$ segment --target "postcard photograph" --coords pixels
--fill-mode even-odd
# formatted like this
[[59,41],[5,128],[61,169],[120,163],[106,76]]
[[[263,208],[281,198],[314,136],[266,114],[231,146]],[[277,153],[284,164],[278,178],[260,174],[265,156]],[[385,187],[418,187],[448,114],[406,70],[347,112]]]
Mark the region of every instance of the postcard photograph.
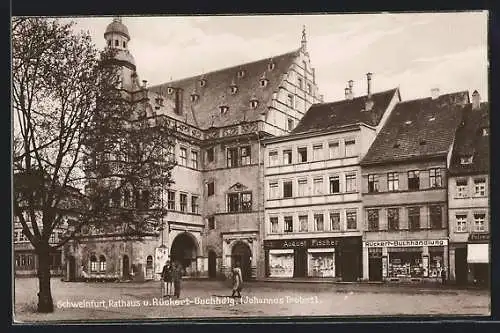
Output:
[[12,298],[14,324],[141,320],[164,320],[314,317],[388,318],[394,316],[490,316],[490,123],[488,75],[488,11],[459,12],[280,15],[12,17],[11,23],[12,63]]

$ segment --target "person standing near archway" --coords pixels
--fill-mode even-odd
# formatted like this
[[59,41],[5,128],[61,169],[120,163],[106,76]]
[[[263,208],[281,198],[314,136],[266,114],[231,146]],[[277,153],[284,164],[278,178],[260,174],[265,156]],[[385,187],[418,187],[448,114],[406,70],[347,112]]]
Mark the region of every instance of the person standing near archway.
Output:
[[236,297],[241,298],[242,282],[242,272],[241,270],[239,261],[235,262],[235,266],[232,271],[232,278],[233,282],[232,293],[232,297],[238,296]]
[[174,295],[177,299],[180,298],[181,288],[182,270],[182,266],[176,261],[173,266],[172,272],[172,276],[174,287]]

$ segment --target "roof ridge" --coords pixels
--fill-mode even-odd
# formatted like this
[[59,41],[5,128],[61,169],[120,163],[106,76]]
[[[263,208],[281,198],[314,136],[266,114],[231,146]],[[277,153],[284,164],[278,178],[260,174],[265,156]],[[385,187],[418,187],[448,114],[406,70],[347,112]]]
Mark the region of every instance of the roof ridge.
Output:
[[[409,100],[400,101],[399,104],[411,102],[421,101],[425,100],[432,99],[431,95],[426,97],[416,98]],[[438,98],[444,97],[447,96],[459,94],[468,93],[467,89],[462,91],[460,91],[449,93],[439,95]],[[470,104],[472,103],[468,103],[466,104]]]
[[203,75],[205,76],[220,72],[225,71],[232,69],[236,69],[241,67],[246,66],[267,60],[268,60],[285,56],[290,55],[297,53],[299,49],[295,49],[292,51],[286,52],[281,54],[259,59],[258,60],[250,61],[236,65],[217,69],[212,71],[201,74],[194,75],[188,76],[175,80],[167,81],[151,86],[151,89],[157,88],[166,84],[189,80]]
[[[342,99],[334,101],[319,103],[315,103],[310,107],[314,106],[319,105],[325,106],[326,105],[339,103],[344,102],[349,100],[346,99]],[[394,91],[394,92],[398,90],[397,86],[396,88],[389,89],[373,93],[372,92],[372,96],[375,95],[379,95],[388,93]],[[353,98],[351,101],[367,97],[367,94],[359,96]]]

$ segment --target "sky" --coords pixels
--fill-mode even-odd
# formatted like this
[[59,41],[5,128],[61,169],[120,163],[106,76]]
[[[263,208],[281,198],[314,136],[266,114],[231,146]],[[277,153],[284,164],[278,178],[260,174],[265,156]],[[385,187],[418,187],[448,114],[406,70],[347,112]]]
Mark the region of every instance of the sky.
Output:
[[[300,48],[303,25],[306,29],[311,65],[316,68],[316,81],[325,102],[343,99],[348,79],[354,81],[354,95],[366,94],[366,72],[372,72],[372,90],[376,92],[399,87],[403,100],[428,97],[432,88],[439,88],[441,93],[478,90],[483,100],[488,100],[487,11],[476,12],[446,13],[405,13],[313,15],[219,16],[163,16],[122,17],[122,21],[128,28],[131,38],[129,49],[134,57],[140,79],[148,80],[148,85],[154,85],[252,61],[268,58]],[[103,33],[113,17],[77,17],[72,19],[77,23],[74,29],[89,31],[97,47],[104,48]]]

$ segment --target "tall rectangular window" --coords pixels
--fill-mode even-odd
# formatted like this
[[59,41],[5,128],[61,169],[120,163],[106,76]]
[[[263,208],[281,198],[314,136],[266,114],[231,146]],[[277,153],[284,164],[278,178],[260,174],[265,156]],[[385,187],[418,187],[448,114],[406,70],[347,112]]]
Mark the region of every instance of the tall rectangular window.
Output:
[[294,106],[294,96],[292,94],[288,94],[287,97],[287,103],[289,107],[293,108]]
[[474,196],[485,196],[486,194],[486,182],[485,178],[477,178],[475,179],[474,180]]
[[347,230],[356,230],[357,228],[357,211],[355,210],[346,210],[346,214]]
[[191,203],[192,213],[197,214],[199,213],[199,200],[198,196],[192,196],[191,199]]
[[216,227],[215,221],[215,217],[214,216],[210,216],[209,218],[208,216],[208,229],[211,230],[215,229]]
[[228,194],[228,211],[231,212],[242,212],[251,211],[252,209],[252,193],[250,192],[243,192],[239,193],[232,193]]
[[196,151],[191,151],[191,167],[195,169],[198,169],[198,152]]
[[252,193],[248,192],[244,192],[246,193],[240,193],[241,199],[241,205],[240,209],[245,212],[253,210],[252,209]]
[[239,201],[240,197],[238,193],[231,193],[229,194],[228,195],[228,211],[231,212],[238,212],[239,210]]
[[345,175],[346,181],[346,192],[354,192],[357,190],[356,185],[356,173],[349,173]]
[[308,94],[312,94],[312,88],[311,84],[307,83],[307,90]]
[[321,145],[314,145],[313,148],[313,160],[316,161],[322,160],[323,158],[322,154],[323,150],[323,146]]
[[273,233],[278,233],[278,217],[271,217],[270,220],[270,232]]
[[[166,149],[167,161],[173,162],[174,161],[175,161],[174,145],[168,145]],[[128,157],[128,155],[126,154],[124,154],[124,160],[126,161]]]
[[243,146],[245,147],[240,147],[240,165],[242,165],[242,166],[251,164],[251,151],[250,146]]
[[286,198],[290,198],[293,196],[292,191],[292,181],[284,181],[283,184],[283,197]]
[[299,218],[299,231],[302,232],[307,232],[308,230],[308,215],[300,215]]
[[288,131],[292,131],[294,128],[294,119],[292,118],[287,118],[287,129]]
[[388,191],[398,191],[399,189],[399,181],[398,174],[395,172],[391,172],[387,174]]
[[375,193],[379,191],[379,182],[378,175],[372,174],[370,175],[368,175],[368,192],[371,193]]
[[286,165],[292,164],[292,150],[288,150],[288,149],[283,151],[283,164]]
[[182,212],[186,212],[187,210],[187,194],[180,193],[180,211]]
[[456,232],[466,232],[467,230],[467,215],[465,214],[456,214]]
[[272,152],[269,152],[269,164],[270,166],[274,166],[278,165],[278,152],[276,151]]
[[214,162],[215,157],[214,150],[214,149],[215,148],[211,147],[207,149],[206,154],[207,158],[207,162],[210,162],[208,163]]
[[212,181],[207,183],[207,195],[210,196],[214,195],[215,189],[214,181]]
[[319,195],[323,194],[323,178],[321,177],[317,177],[313,179],[313,194],[315,195]]
[[275,199],[279,198],[279,191],[278,182],[270,182],[269,187],[269,199]]
[[378,231],[379,229],[379,210],[377,209],[369,209],[368,211],[367,209],[368,217],[368,227],[369,231]]
[[399,209],[397,208],[389,208],[387,212],[388,216],[388,229],[391,231],[399,230]]
[[168,195],[167,208],[170,210],[175,210],[175,192],[173,191],[168,191]]
[[409,207],[408,209],[408,213],[409,229],[414,231],[420,229],[420,207]]
[[284,219],[285,232],[293,232],[293,217],[291,216],[285,216]]
[[419,170],[415,170],[413,171],[408,171],[408,189],[411,190],[418,190],[420,186]]
[[431,188],[442,187],[442,179],[441,170],[437,168],[435,168],[429,170],[429,176],[430,186]]
[[345,156],[347,157],[356,155],[356,144],[355,140],[346,140],[345,143]]
[[339,142],[337,141],[333,142],[330,142],[329,145],[329,158],[332,159],[339,158],[340,154],[339,146]]
[[228,148],[227,151],[227,167],[234,167],[238,166],[238,148],[232,147],[234,148]]
[[299,179],[298,182],[298,196],[301,197],[308,195],[307,190],[307,179]]
[[459,198],[464,198],[468,197],[468,183],[467,179],[463,178],[465,179],[457,179],[456,182],[456,196]]
[[486,214],[482,213],[474,213],[474,231],[477,232],[481,232],[485,231],[485,218]]
[[302,78],[298,77],[297,80],[297,84],[300,89],[304,88],[303,87],[303,82]]
[[298,148],[298,163],[307,162],[307,147],[300,147],[302,148]]
[[185,166],[187,166],[187,149],[182,147],[180,149],[180,165]]
[[333,211],[329,213],[330,221],[330,229],[333,231],[339,231],[340,229],[340,212],[338,211]]
[[438,205],[433,205],[429,207],[430,211],[430,225],[431,229],[442,229],[442,207]]
[[340,193],[340,178],[338,175],[334,175],[329,177],[329,193],[331,194]]
[[324,214],[320,213],[316,214],[314,214],[315,230],[316,231],[324,231]]

